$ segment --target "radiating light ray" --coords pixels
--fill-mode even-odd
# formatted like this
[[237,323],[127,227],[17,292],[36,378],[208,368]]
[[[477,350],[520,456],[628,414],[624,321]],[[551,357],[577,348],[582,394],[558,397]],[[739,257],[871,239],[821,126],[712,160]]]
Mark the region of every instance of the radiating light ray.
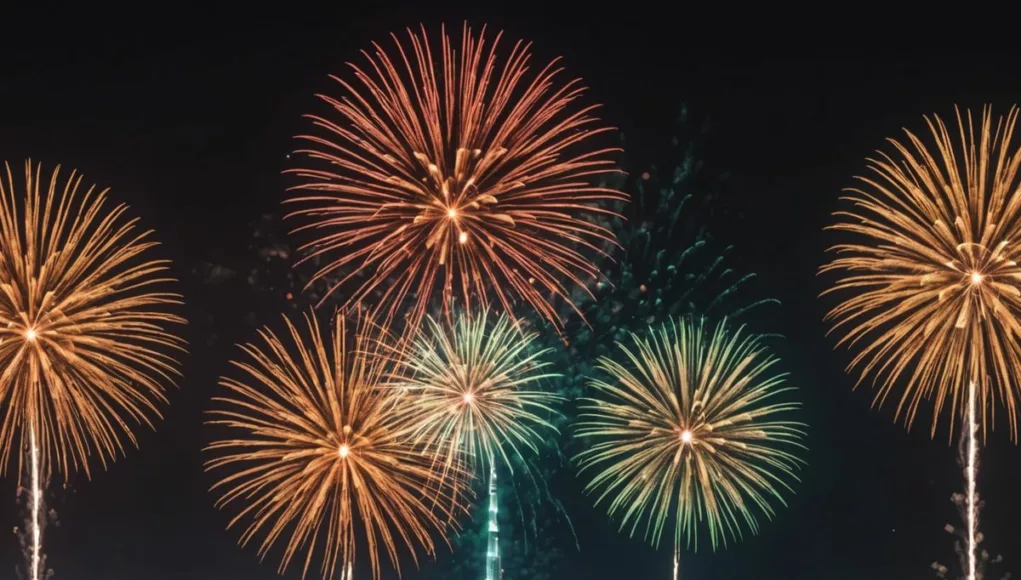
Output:
[[[400,359],[399,379],[393,383],[408,400],[400,408],[405,423],[411,427],[415,443],[431,450],[432,459],[443,473],[468,479],[488,473],[497,461],[514,472],[512,459],[517,457],[524,466],[537,455],[544,440],[558,431],[549,420],[558,413],[556,406],[563,398],[543,388],[543,383],[560,375],[549,371],[549,362],[545,359],[551,349],[536,348],[537,333],[523,331],[519,324],[505,314],[496,315],[487,310],[481,310],[472,315],[457,315],[453,322],[427,317],[424,325],[415,334],[409,350]],[[461,481],[454,488],[466,489],[470,482]]]
[[598,366],[605,378],[593,379],[590,384],[599,396],[584,399],[577,434],[590,445],[577,456],[583,473],[594,473],[585,490],[598,493],[597,503],[608,502],[609,514],[633,535],[644,522],[644,534],[655,546],[672,520],[675,552],[683,542],[696,546],[699,532],[707,532],[713,548],[742,536],[742,529],[758,532],[757,511],[770,518],[775,514],[770,500],[785,503],[780,490],[791,490],[790,483],[802,462],[796,453],[802,449],[803,424],[782,418],[801,405],[780,398],[793,387],[783,387],[784,375],[771,373],[777,359],[767,354],[757,338],[738,329],[729,331],[725,320],[709,331],[703,321],[684,318],[663,324],[644,338],[631,334],[632,347],[619,343],[620,358],[601,357]]
[[628,200],[624,193],[598,183],[618,171],[612,158],[619,149],[591,146],[607,131],[592,114],[597,107],[577,105],[585,90],[578,80],[562,82],[556,60],[541,68],[532,67],[529,44],[518,42],[504,52],[499,32],[491,43],[483,30],[477,35],[464,25],[459,53],[446,29],[441,29],[438,46],[425,32],[408,30],[405,42],[392,33],[393,48],[389,53],[379,43],[363,53],[366,65],[350,64],[351,78],[333,77],[343,88],[344,98],[319,95],[332,109],[330,115],[310,116],[316,131],[299,137],[308,145],[296,152],[303,165],[290,171],[302,181],[292,189],[302,193],[290,201],[303,206],[289,215],[308,220],[297,231],[314,232],[315,238],[303,246],[304,261],[323,261],[311,283],[329,278],[330,293],[349,287],[345,304],[374,304],[374,316],[387,326],[403,311],[409,328],[415,328],[431,306],[466,309],[495,302],[512,314],[518,302],[526,304],[559,328],[563,325],[554,302],[572,304],[571,290],[587,286],[602,274],[593,260],[615,241],[612,232],[594,222],[596,217],[617,215],[607,204]]
[[260,558],[278,541],[286,542],[279,570],[282,574],[296,554],[303,551],[303,578],[317,554],[321,554],[321,577],[352,576],[357,556],[368,557],[373,578],[379,579],[381,558],[387,557],[400,574],[399,551],[407,549],[417,565],[419,551],[435,555],[433,534],[445,538],[460,506],[452,501],[435,502],[440,509],[434,514],[434,500],[458,497],[434,470],[428,452],[415,446],[402,420],[396,391],[386,384],[392,338],[362,318],[350,327],[341,313],[327,334],[312,314],[306,315],[303,329],[285,318],[287,333],[281,337],[266,327],[260,331],[261,345],[243,345],[244,356],[232,364],[241,371],[242,378],[224,377],[219,381],[226,393],[213,399],[219,404],[210,423],[228,428],[235,437],[216,441],[206,448],[217,455],[206,463],[209,470],[229,470],[212,489],[220,492],[219,507],[237,506],[238,512],[229,525],[248,521],[240,539],[242,546],[261,534]]

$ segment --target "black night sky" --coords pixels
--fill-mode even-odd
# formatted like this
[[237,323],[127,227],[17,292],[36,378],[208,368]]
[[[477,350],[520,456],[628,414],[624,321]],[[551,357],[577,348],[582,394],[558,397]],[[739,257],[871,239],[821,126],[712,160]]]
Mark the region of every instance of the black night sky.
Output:
[[[774,46],[759,39],[751,49],[734,29],[718,36],[642,2],[628,2],[609,13],[589,5],[555,10],[554,4],[410,2],[389,6],[337,1],[318,7],[207,6],[11,13],[5,10],[0,43],[0,157],[20,167],[23,158],[80,169],[90,181],[106,185],[155,231],[176,268],[188,303],[190,349],[182,381],[157,431],[141,433],[140,448],[90,480],[79,474],[50,498],[61,523],[48,531],[48,550],[57,580],[268,580],[275,577],[276,551],[261,564],[253,548],[240,549],[207,490],[214,478],[203,472],[201,448],[210,440],[202,415],[235,343],[252,337],[251,320],[276,323],[283,305],[254,299],[244,271],[218,284],[207,283],[206,264],[240,264],[251,257],[251,222],[279,210],[286,183],[280,174],[316,92],[333,87],[326,77],[372,41],[413,24],[486,24],[532,42],[540,61],[561,55],[571,75],[584,77],[592,100],[606,105],[601,116],[624,132],[629,167],[642,168],[669,139],[682,106],[712,124],[699,155],[709,171],[731,174],[717,205],[724,216],[714,235],[732,245],[737,267],[760,274],[759,287],[782,301],[769,324],[786,337],[779,351],[805,405],[803,419],[810,424],[808,464],[789,504],[760,534],[718,553],[702,551],[685,559],[686,578],[773,580],[896,580],[932,577],[931,562],[956,563],[945,523],[958,521],[950,496],[962,486],[946,431],[931,441],[924,423],[910,433],[892,422],[892,409],[872,410],[869,389],[856,390],[842,369],[849,356],[825,336],[818,270],[827,240],[821,232],[842,188],[864,167],[864,158],[906,126],[922,131],[922,114],[952,115],[954,103],[975,108],[990,102],[1001,112],[1021,99],[1021,81],[1009,56],[990,51],[864,52]],[[565,491],[582,549],[568,552],[563,578],[597,580],[668,578],[671,554],[622,535],[582,494],[579,485]],[[990,552],[1004,554],[1009,568],[1021,571],[1018,490],[1021,454],[1001,427],[984,450],[980,490],[988,504],[982,525]],[[18,525],[14,476],[9,472],[0,484],[0,524]],[[15,536],[0,543],[0,576],[11,577],[21,558]]]

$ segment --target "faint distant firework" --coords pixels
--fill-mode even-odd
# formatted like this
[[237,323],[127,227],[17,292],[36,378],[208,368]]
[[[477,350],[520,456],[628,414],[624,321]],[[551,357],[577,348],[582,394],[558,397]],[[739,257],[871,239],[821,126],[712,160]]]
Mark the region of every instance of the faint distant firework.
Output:
[[66,476],[79,468],[90,475],[90,462],[97,458],[103,468],[124,452],[124,440],[137,444],[129,423],[152,424],[160,415],[158,405],[166,402],[165,391],[178,374],[177,356],[184,351],[184,341],[171,330],[186,321],[172,312],[181,302],[181,296],[160,290],[170,284],[168,261],[147,258],[155,245],[150,231],[138,230],[138,219],[127,218],[128,206],[109,204],[106,190],[80,189],[82,177],[74,171],[61,181],[59,165],[45,183],[41,166],[25,162],[25,182],[18,184],[8,164],[5,179],[0,175],[0,369],[0,410],[0,450],[5,471],[17,449],[19,475],[28,467],[30,527],[27,540],[30,580],[39,580],[47,574],[41,550],[44,512],[43,486],[53,472]]
[[582,472],[593,474],[585,490],[598,493],[597,503],[608,502],[609,513],[634,535],[642,527],[644,537],[657,546],[667,525],[673,526],[675,558],[682,544],[697,547],[699,533],[707,534],[713,549],[741,536],[744,529],[757,533],[759,514],[773,518],[773,502],[784,504],[782,491],[789,491],[801,464],[803,425],[787,417],[801,405],[784,397],[793,387],[784,386],[784,376],[771,370],[779,360],[767,353],[757,337],[729,327],[725,320],[709,330],[701,319],[679,318],[652,329],[647,337],[631,336],[632,346],[620,344],[618,358],[600,357],[598,367],[603,376],[590,382],[594,396],[584,399],[576,433],[589,445],[577,456]]
[[964,421],[968,537],[967,580],[977,580],[977,431],[990,428],[996,404],[1005,406],[1012,438],[1017,439],[1017,377],[1021,371],[1021,270],[1017,263],[1021,233],[1021,181],[1018,177],[1021,152],[1012,142],[1019,109],[1012,108],[1007,117],[994,120],[987,106],[977,127],[969,110],[963,118],[958,109],[956,139],[939,117],[926,118],[933,142],[930,146],[906,130],[908,145],[889,139],[896,152],[869,159],[870,176],[857,178],[862,184],[843,198],[851,207],[836,213],[838,223],[828,228],[846,235],[846,242],[833,246],[834,258],[820,270],[840,276],[830,291],[842,300],[827,314],[834,332],[842,333],[839,343],[858,350],[847,369],[879,385],[875,403],[882,404],[898,384],[902,384],[895,416],[911,427],[924,400],[933,403],[931,433],[934,437],[945,407],[949,407],[951,438],[957,421]]
[[577,79],[563,82],[556,59],[541,69],[531,66],[530,45],[520,42],[504,53],[500,33],[489,43],[483,30],[477,35],[464,25],[459,52],[444,28],[439,43],[431,42],[424,29],[417,33],[409,29],[404,42],[394,33],[390,54],[379,44],[363,54],[367,66],[350,64],[352,81],[332,76],[345,89],[343,98],[319,95],[333,110],[326,116],[309,115],[316,130],[300,137],[308,146],[295,152],[303,164],[289,172],[300,179],[293,202],[303,206],[289,215],[306,220],[298,229],[312,236],[299,250],[319,268],[310,284],[329,277],[337,278],[328,292],[349,288],[345,304],[370,303],[377,319],[387,324],[403,313],[409,327],[415,327],[430,307],[476,309],[481,304],[497,303],[509,314],[519,302],[529,305],[542,317],[562,329],[556,302],[572,304],[572,289],[585,289],[601,275],[594,262],[615,241],[611,230],[597,223],[599,216],[616,216],[609,204],[627,200],[627,195],[600,182],[619,172],[612,157],[620,149],[595,145],[600,135],[611,131],[591,115],[597,107],[578,104],[585,90]]
[[339,573],[350,578],[358,555],[369,559],[373,577],[380,579],[380,561],[385,555],[400,573],[399,551],[406,549],[418,564],[418,550],[435,555],[433,534],[445,538],[460,507],[446,500],[457,496],[438,475],[427,451],[415,446],[398,409],[400,400],[386,383],[392,343],[389,336],[361,317],[352,325],[339,314],[328,331],[321,328],[313,314],[306,314],[303,329],[286,319],[286,335],[279,336],[267,327],[259,331],[262,345],[243,345],[244,356],[233,363],[242,377],[220,379],[225,393],[214,398],[218,406],[209,423],[227,428],[234,436],[211,443],[207,449],[216,455],[206,463],[209,470],[227,471],[212,489],[220,492],[219,507],[239,506],[230,526],[245,520],[242,546],[261,534],[259,554],[264,557],[273,544],[285,537],[284,554],[278,570],[283,573],[295,555],[304,551],[303,578],[317,552],[321,552],[320,574],[325,580]]
[[[761,298],[755,273],[744,272],[736,265],[733,247],[722,243],[712,233],[721,211],[716,202],[718,191],[726,188],[726,175],[703,169],[697,136],[707,131],[707,120],[694,118],[685,107],[677,120],[676,134],[664,148],[623,183],[632,200],[622,211],[626,219],[615,224],[613,228],[621,247],[601,263],[606,282],[594,285],[592,298],[576,292],[576,300],[586,320],[567,325],[570,348],[563,351],[565,382],[573,399],[586,390],[585,382],[592,374],[596,359],[613,353],[615,343],[626,340],[631,332],[640,332],[652,325],[678,317],[707,317],[715,321],[725,316],[733,322],[751,323],[780,301]],[[736,219],[727,214],[723,219],[731,224]],[[570,314],[566,307],[561,310],[564,316]]]

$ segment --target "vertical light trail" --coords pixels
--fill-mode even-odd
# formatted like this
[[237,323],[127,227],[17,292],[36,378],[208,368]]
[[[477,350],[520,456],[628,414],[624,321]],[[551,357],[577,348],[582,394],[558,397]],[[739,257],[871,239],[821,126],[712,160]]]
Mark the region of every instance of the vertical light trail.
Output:
[[678,580],[679,576],[679,546],[675,540],[675,548],[673,564],[673,580]]
[[976,572],[977,498],[976,484],[977,472],[977,452],[976,435],[977,431],[976,410],[976,393],[975,382],[969,382],[968,402],[968,428],[966,478],[967,492],[968,558],[968,580],[977,580]]
[[497,498],[497,486],[495,466],[491,460],[489,495],[488,539],[487,554],[486,580],[500,580],[502,575],[501,570],[501,563],[499,551],[499,540],[497,516],[498,515]]
[[30,446],[31,480],[32,491],[31,496],[31,516],[32,520],[31,527],[32,544],[31,549],[31,580],[41,580],[40,572],[41,556],[41,526],[40,522],[41,500],[39,453],[34,424],[30,428]]

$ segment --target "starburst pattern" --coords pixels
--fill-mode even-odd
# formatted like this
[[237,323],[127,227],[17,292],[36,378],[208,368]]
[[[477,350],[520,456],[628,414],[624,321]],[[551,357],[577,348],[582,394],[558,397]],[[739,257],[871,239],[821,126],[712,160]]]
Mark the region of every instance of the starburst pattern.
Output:
[[297,553],[304,550],[303,577],[317,552],[322,551],[321,575],[324,579],[354,568],[356,553],[369,558],[374,579],[380,577],[380,561],[384,551],[399,573],[398,550],[407,549],[418,563],[418,551],[435,554],[433,534],[445,538],[457,507],[450,502],[440,502],[449,512],[433,513],[431,499],[456,496],[438,479],[426,454],[412,445],[396,408],[399,400],[385,383],[391,348],[389,337],[362,318],[350,328],[342,314],[325,337],[314,315],[308,314],[304,332],[288,320],[284,338],[265,328],[259,332],[263,344],[242,346],[245,357],[233,363],[243,377],[220,379],[227,394],[214,398],[221,407],[213,412],[212,424],[229,428],[237,437],[217,441],[207,448],[218,455],[206,464],[210,470],[230,469],[212,489],[221,491],[218,506],[241,505],[239,512],[229,523],[248,522],[240,541],[245,544],[261,533],[259,552],[263,557],[274,543],[284,537],[285,547],[279,570],[282,574]]
[[730,332],[724,320],[711,332],[702,321],[684,318],[665,323],[644,339],[632,334],[633,347],[618,345],[625,364],[602,356],[597,367],[608,377],[590,382],[599,397],[584,398],[577,434],[590,444],[578,457],[582,471],[595,473],[585,490],[599,492],[597,503],[608,501],[608,512],[634,535],[644,522],[644,536],[657,546],[668,523],[674,522],[675,547],[684,541],[697,547],[699,531],[707,532],[713,548],[741,536],[743,529],[758,532],[758,512],[771,519],[775,512],[770,500],[785,503],[780,491],[788,490],[801,461],[796,453],[802,448],[802,424],[785,418],[800,405],[780,398],[793,388],[783,386],[784,375],[771,372],[778,359],[767,354],[757,338],[740,330]]
[[542,388],[543,381],[560,376],[548,371],[549,363],[543,359],[551,350],[535,348],[537,333],[524,331],[506,315],[492,316],[487,309],[471,316],[460,314],[451,325],[428,316],[425,326],[417,333],[403,364],[397,386],[408,401],[401,406],[408,425],[412,425],[415,441],[432,451],[433,460],[442,467],[442,472],[469,476],[484,473],[498,460],[513,471],[512,458],[524,464],[538,453],[544,439],[557,432],[548,419],[556,414],[555,406],[561,397]]
[[615,238],[593,218],[599,215],[616,215],[606,204],[627,199],[625,194],[597,183],[617,170],[611,156],[617,149],[591,147],[597,136],[608,131],[592,114],[596,107],[576,105],[585,90],[577,80],[562,83],[556,60],[530,74],[530,45],[519,42],[504,56],[499,35],[489,44],[483,31],[476,36],[465,24],[459,54],[444,29],[437,48],[425,33],[408,30],[406,42],[392,34],[396,59],[375,43],[373,53],[363,52],[368,66],[350,65],[355,82],[334,77],[347,93],[342,98],[320,97],[333,108],[331,116],[310,116],[317,131],[300,137],[309,146],[296,152],[305,162],[292,172],[302,180],[294,189],[304,193],[292,200],[305,206],[290,215],[311,218],[299,230],[315,231],[315,238],[302,248],[305,258],[321,264],[312,282],[330,277],[330,292],[352,284],[346,303],[373,303],[377,317],[387,323],[403,311],[413,329],[436,301],[449,313],[456,300],[462,310],[495,301],[510,313],[516,303],[525,303],[559,327],[562,323],[553,302],[556,298],[572,305],[571,289],[586,287],[601,275],[591,256],[602,255]]
[[179,295],[159,290],[172,282],[166,272],[170,262],[148,258],[154,245],[150,231],[139,231],[137,219],[127,218],[128,206],[110,204],[106,191],[82,187],[82,176],[74,171],[63,181],[57,166],[46,183],[40,166],[25,162],[25,182],[18,184],[6,163],[6,181],[0,175],[0,369],[1,453],[5,470],[13,452],[32,446],[44,476],[54,470],[66,475],[79,468],[90,471],[90,456],[104,467],[124,451],[124,440],[136,444],[129,422],[151,425],[160,416],[159,405],[166,402],[165,391],[178,375],[177,357],[183,350],[184,342],[170,330],[185,321],[171,311],[182,302]]
[[840,275],[832,289],[842,301],[828,313],[835,332],[843,332],[839,343],[858,349],[848,369],[879,384],[876,402],[882,404],[901,380],[903,385],[895,414],[911,426],[924,400],[933,403],[933,437],[945,408],[950,407],[950,436],[966,407],[968,385],[973,381],[979,398],[978,421],[984,429],[991,424],[992,410],[998,402],[1006,407],[1010,429],[1016,439],[1018,384],[1016,379],[1021,371],[1021,270],[1016,262],[1021,252],[1021,181],[1018,172],[1021,156],[1013,140],[1018,108],[994,121],[990,107],[985,109],[979,126],[958,111],[957,140],[939,117],[926,120],[934,142],[934,149],[906,130],[907,144],[890,139],[895,153],[868,160],[871,176],[857,178],[862,183],[844,198],[853,208],[837,212],[838,222],[829,228],[849,235],[849,241],[832,247],[836,257],[821,270]]

